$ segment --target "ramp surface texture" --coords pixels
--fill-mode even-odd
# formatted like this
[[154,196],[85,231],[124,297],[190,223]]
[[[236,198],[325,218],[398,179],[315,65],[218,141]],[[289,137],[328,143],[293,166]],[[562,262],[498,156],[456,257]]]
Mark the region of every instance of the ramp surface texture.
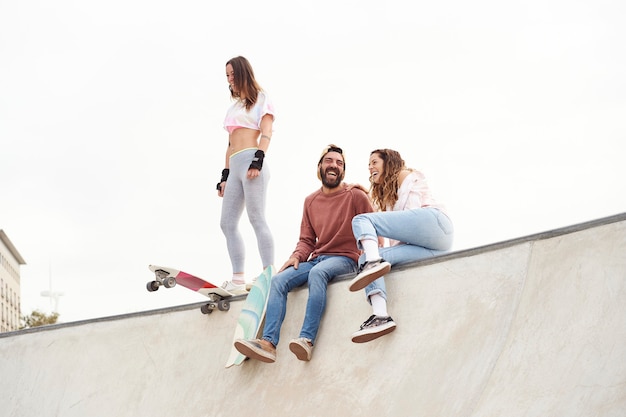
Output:
[[307,292],[306,288],[290,294],[275,365],[246,360],[240,367],[224,368],[242,301],[233,301],[230,311],[201,315],[198,304],[0,334],[0,416],[57,416],[151,416],[438,416],[498,417],[533,416],[626,416],[626,215],[621,215],[447,255],[392,270],[387,279],[389,310],[398,325],[396,332],[366,344],[353,344],[349,337],[372,312],[362,292],[349,293],[347,278],[329,285],[327,310],[310,363],[298,361],[288,348],[289,339],[297,337],[304,315]]

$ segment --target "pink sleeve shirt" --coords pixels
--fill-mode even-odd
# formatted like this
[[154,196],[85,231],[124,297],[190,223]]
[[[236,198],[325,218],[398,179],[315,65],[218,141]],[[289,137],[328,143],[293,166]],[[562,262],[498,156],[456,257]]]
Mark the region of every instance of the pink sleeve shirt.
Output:
[[275,117],[273,103],[262,90],[258,95],[255,105],[248,111],[246,109],[242,101],[238,100],[228,109],[224,122],[224,128],[230,133],[231,133],[238,128],[248,128],[256,130],[260,130],[261,119],[267,114],[269,114]]
[[[419,171],[412,171],[403,181],[398,190],[398,199],[392,209],[394,211],[410,210],[420,208],[430,207],[438,209],[447,215],[445,206],[439,203],[433,198],[424,174]],[[395,240],[389,239],[390,246],[394,246],[402,243]]]
[[433,198],[424,174],[419,171],[414,170],[408,175],[405,178],[398,190],[398,199],[392,209],[394,211],[408,210],[425,207],[431,207],[439,209],[445,213],[445,207]]

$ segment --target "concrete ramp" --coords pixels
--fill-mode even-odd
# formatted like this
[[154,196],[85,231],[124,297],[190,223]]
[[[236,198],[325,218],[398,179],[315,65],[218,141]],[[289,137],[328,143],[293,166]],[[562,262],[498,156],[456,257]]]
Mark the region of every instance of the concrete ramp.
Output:
[[444,256],[398,268],[388,276],[389,308],[398,325],[396,332],[366,344],[351,344],[350,335],[371,313],[362,293],[349,293],[347,278],[330,285],[328,306],[311,363],[300,362],[288,351],[288,340],[298,336],[307,295],[306,289],[291,293],[276,364],[247,361],[242,366],[224,369],[241,301],[234,302],[227,313],[216,311],[207,317],[199,312],[199,304],[0,334],[0,416],[52,416],[153,416],[437,416],[507,417],[524,416],[626,416],[626,213],[587,223]]

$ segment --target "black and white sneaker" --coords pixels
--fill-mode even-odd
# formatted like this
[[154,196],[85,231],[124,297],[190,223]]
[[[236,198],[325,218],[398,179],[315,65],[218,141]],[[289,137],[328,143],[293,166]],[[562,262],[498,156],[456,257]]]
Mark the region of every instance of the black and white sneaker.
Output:
[[374,261],[368,261],[360,266],[357,276],[349,283],[349,290],[353,292],[364,288],[377,279],[386,274],[391,270],[391,264],[383,259],[382,258]]
[[390,316],[384,317],[372,315],[361,325],[359,330],[352,335],[352,342],[357,343],[365,343],[387,334],[395,330],[396,324]]

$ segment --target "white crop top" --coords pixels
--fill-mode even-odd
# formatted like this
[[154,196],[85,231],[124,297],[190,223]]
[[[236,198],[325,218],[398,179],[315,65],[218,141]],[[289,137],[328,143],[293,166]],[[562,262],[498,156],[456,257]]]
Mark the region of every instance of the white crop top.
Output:
[[261,126],[260,126],[262,118],[267,114],[271,115],[275,118],[273,103],[271,101],[263,91],[259,91],[255,105],[248,111],[247,111],[242,101],[238,100],[228,109],[224,122],[224,128],[230,133],[231,133],[238,128],[248,128],[256,130],[260,130]]

